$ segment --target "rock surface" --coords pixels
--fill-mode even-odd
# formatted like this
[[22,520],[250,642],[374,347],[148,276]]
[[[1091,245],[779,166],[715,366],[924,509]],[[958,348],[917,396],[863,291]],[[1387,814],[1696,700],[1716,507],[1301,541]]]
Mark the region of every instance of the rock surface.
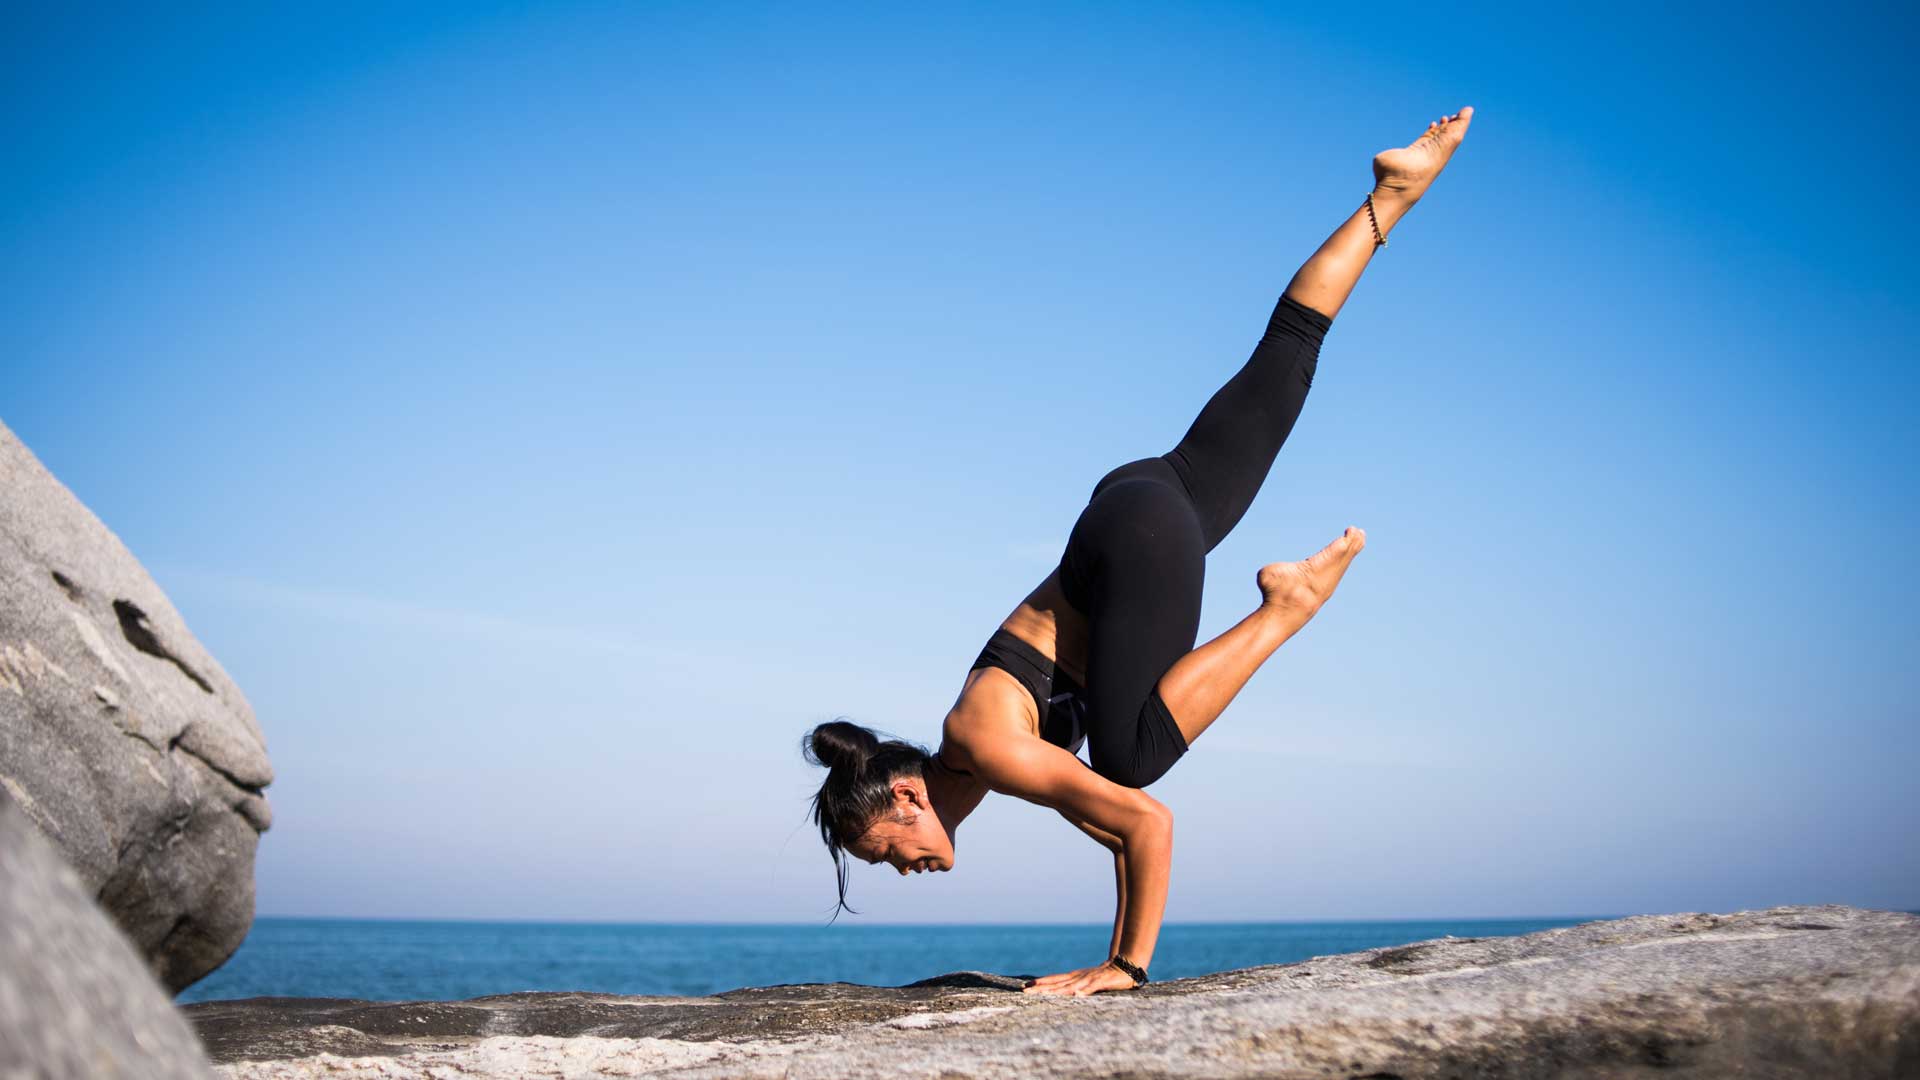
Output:
[[119,923],[171,991],[183,988],[224,962],[244,937],[253,920],[253,854],[271,816],[262,791],[273,778],[262,736],[248,703],[125,546],[45,468],[9,429],[0,424],[0,788],[52,840],[102,907]]
[[94,903],[75,874],[4,794],[0,794],[0,1077],[87,1077],[99,1080],[179,1080],[209,1077],[209,1066],[192,1031],[173,1006],[134,947]]
[[1888,1078],[1920,1076],[1920,917],[1842,907],[1797,907],[1722,915],[1641,916],[1507,938],[1455,938],[1162,983],[1131,992],[1068,1000],[1021,995],[1017,978],[965,972],[895,989],[832,984],[748,989],[701,998],[617,997],[587,994],[519,994],[452,1003],[402,1003],[276,998],[198,1004],[186,1009],[225,1077],[536,1077],[813,1078],[860,1076],[943,1078],[1083,1077],[1442,1078],[1815,1077]]

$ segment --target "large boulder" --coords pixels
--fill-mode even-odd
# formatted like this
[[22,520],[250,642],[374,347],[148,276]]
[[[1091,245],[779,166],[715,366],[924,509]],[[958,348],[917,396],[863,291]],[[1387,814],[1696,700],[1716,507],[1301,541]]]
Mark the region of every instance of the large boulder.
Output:
[[1920,1076],[1920,917],[1828,905],[1736,913],[1637,916],[1513,937],[1453,938],[1151,984],[1139,990],[1070,1000],[1021,994],[1019,978],[962,972],[899,988],[822,984],[745,989],[698,999],[528,992],[461,1002],[381,1003],[351,1000],[265,998],[186,1006],[221,1074],[234,1080],[641,1075],[679,1080],[823,1080],[867,1076],[929,1080],[1148,1077],[1203,1080],[1458,1080],[1625,1080],[1630,1077],[1898,1080]]
[[164,985],[176,992],[217,967],[234,951],[252,924],[254,851],[271,815],[262,791],[273,778],[262,735],[244,695],[188,630],[173,606],[125,546],[0,423],[0,788],[52,840],[99,903],[143,953]]
[[0,1077],[41,1078],[87,1077],[96,1080],[183,1080],[208,1077],[210,1071],[198,1041],[125,936],[98,909],[79,880],[25,818],[0,793]]

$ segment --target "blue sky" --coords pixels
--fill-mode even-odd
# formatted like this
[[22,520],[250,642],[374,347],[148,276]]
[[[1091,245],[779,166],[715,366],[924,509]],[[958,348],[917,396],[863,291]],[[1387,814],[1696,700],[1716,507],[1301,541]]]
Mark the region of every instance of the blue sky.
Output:
[[[257,871],[262,914],[811,921],[831,908],[832,872],[803,811],[819,777],[796,750],[811,725],[840,714],[929,743],[985,637],[1051,565],[1092,483],[1112,465],[1165,450],[1249,352],[1290,273],[1369,187],[1368,158],[1467,103],[1478,110],[1469,144],[1372,267],[1327,340],[1312,398],[1258,502],[1210,561],[1204,636],[1250,610],[1253,571],[1363,524],[1371,543],[1332,606],[1276,657],[1154,793],[1177,813],[1171,920],[1622,913],[1815,902],[1920,907],[1920,701],[1914,230],[1900,194],[1920,163],[1896,103],[1914,100],[1912,9],[1892,6],[1705,13],[1381,6],[1356,14],[1278,5],[815,6],[811,5],[283,5],[112,13],[8,7],[0,40],[0,417],[128,544],[251,698],[279,774]],[[870,921],[1102,921],[1112,914],[1107,856],[1047,810],[996,797],[962,828],[954,873],[910,880],[858,867],[852,899]]]

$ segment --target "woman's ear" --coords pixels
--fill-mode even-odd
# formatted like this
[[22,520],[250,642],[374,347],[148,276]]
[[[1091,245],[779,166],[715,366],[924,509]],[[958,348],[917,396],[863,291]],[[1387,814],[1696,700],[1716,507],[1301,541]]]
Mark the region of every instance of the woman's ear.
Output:
[[896,807],[901,812],[912,810],[929,808],[928,798],[923,787],[917,784],[909,777],[902,777],[894,781],[892,791]]

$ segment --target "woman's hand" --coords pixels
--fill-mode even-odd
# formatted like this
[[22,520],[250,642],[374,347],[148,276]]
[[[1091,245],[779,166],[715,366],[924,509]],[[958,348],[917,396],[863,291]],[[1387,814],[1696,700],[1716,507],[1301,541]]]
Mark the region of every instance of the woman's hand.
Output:
[[[1072,820],[1083,821],[1121,841],[1116,857],[1116,874],[1124,888],[1117,941],[1109,955],[1146,961],[1152,957],[1166,902],[1174,826],[1172,812],[1143,791],[1122,786],[1102,776],[1061,747],[1035,738],[993,739],[970,751],[980,777],[992,789],[1062,811]],[[1122,969],[1108,965],[1044,977],[1024,988],[1025,992],[1079,997],[1132,986],[1132,979]]]
[[1107,962],[1095,967],[1040,977],[1023,989],[1023,993],[1065,996],[1086,996],[1103,991],[1135,988],[1134,978]]

